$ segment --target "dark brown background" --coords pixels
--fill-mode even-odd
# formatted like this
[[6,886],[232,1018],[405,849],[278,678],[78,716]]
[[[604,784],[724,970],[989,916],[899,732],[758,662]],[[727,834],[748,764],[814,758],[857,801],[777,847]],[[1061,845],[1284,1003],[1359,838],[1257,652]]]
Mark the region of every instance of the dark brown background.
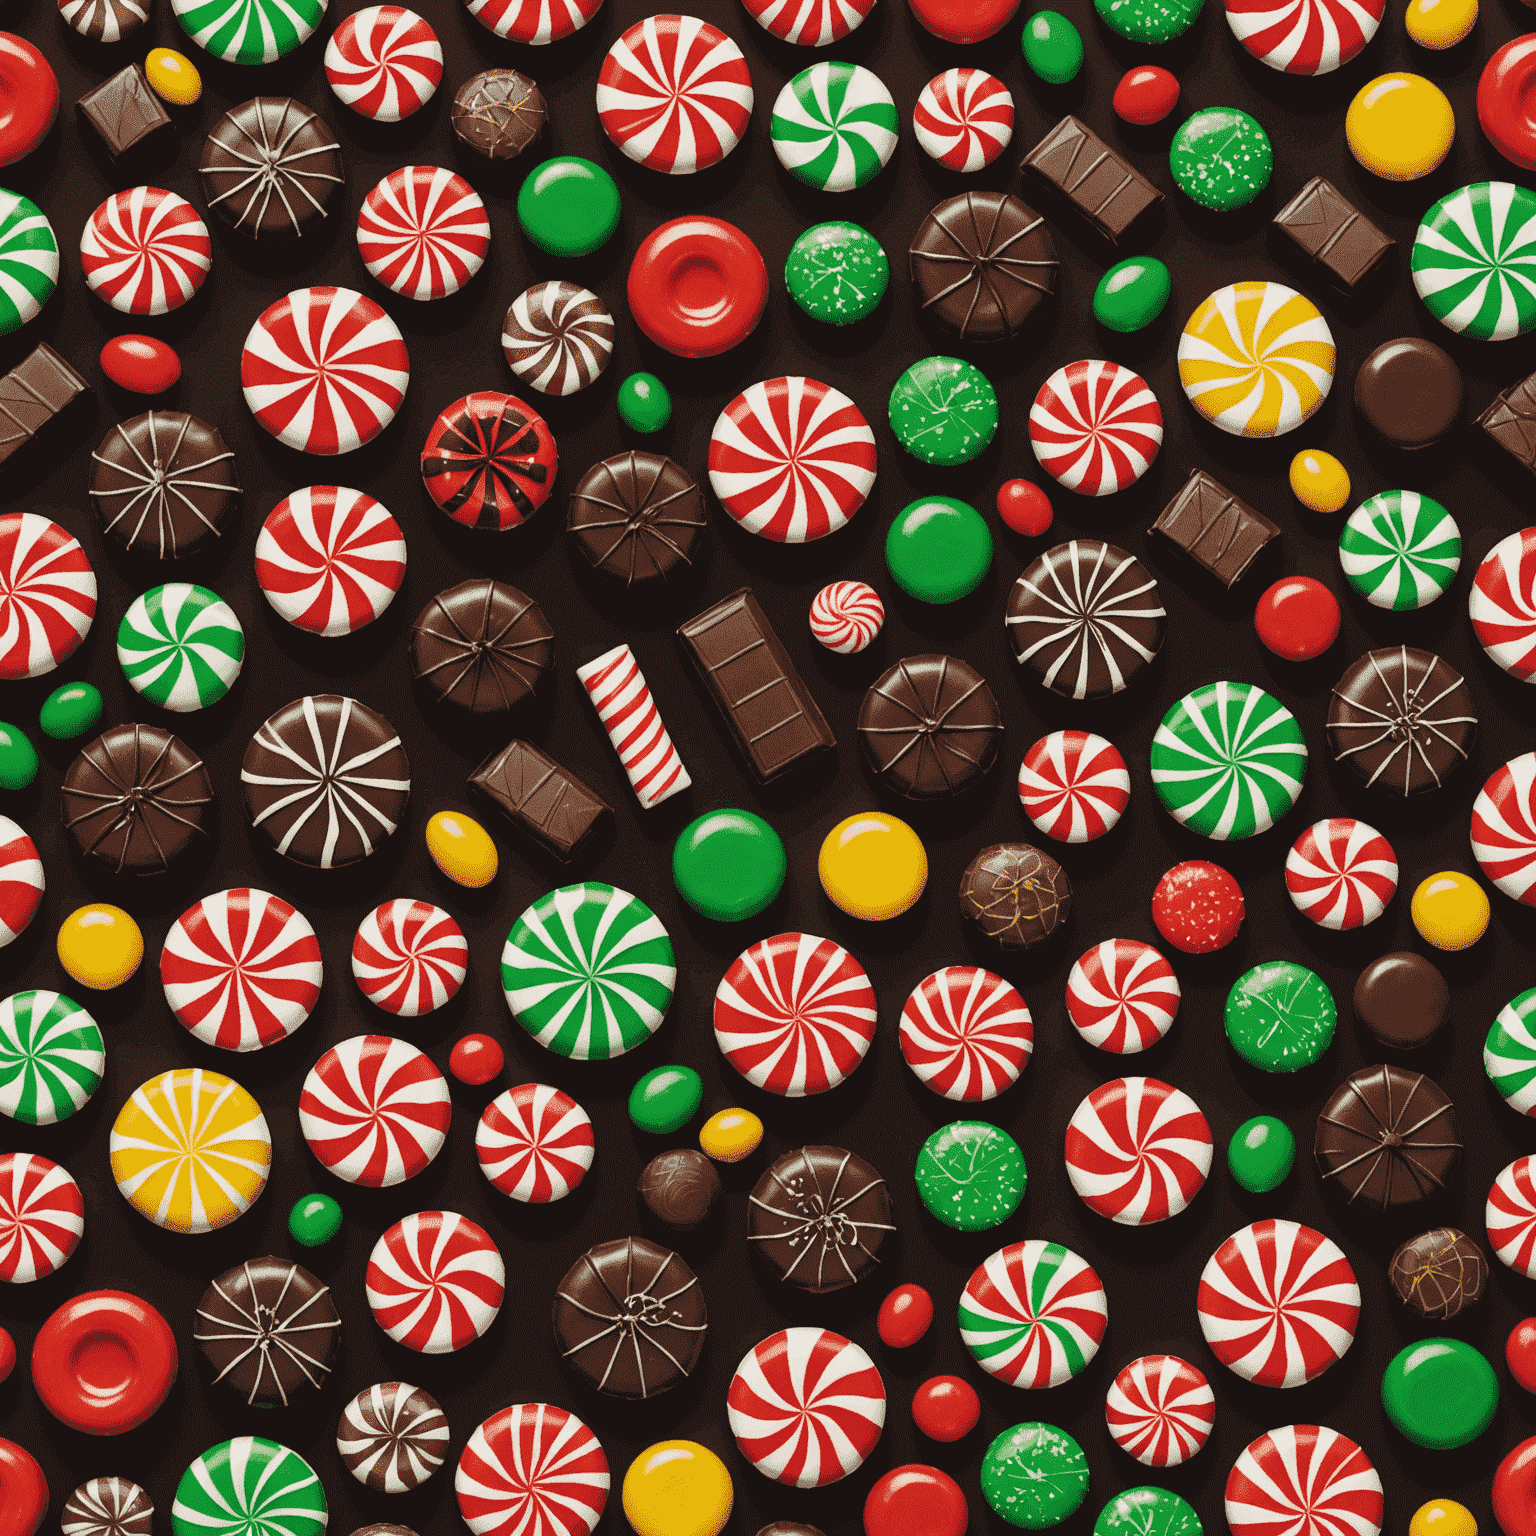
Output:
[[[1321,971],[1345,1010],[1357,969],[1383,951],[1416,943],[1405,898],[1421,875],[1470,862],[1467,814],[1484,778],[1531,743],[1531,692],[1484,660],[1465,618],[1470,573],[1494,541],[1529,521],[1535,483],[1468,426],[1440,449],[1402,456],[1360,435],[1348,385],[1368,350],[1399,333],[1432,335],[1466,369],[1469,415],[1536,362],[1533,343],[1463,343],[1434,323],[1415,299],[1405,264],[1416,220],[1433,198],[1470,179],[1512,174],[1479,134],[1473,97],[1482,59],[1530,20],[1511,0],[1490,0],[1472,38],[1443,55],[1407,42],[1398,1],[1365,55],[1321,82],[1277,75],[1240,51],[1216,8],[1160,53],[1113,39],[1082,0],[1064,0],[1088,44],[1080,81],[1049,89],[1025,76],[1016,22],[973,49],[941,45],[890,0],[843,46],[819,52],[780,45],[727,0],[697,1],[747,52],[758,100],[748,139],[719,169],[673,180],[632,165],[602,138],[591,102],[603,51],[648,5],[616,0],[570,42],[537,51],[499,42],[448,0],[417,0],[443,38],[448,74],[434,102],[403,125],[371,125],[337,104],[322,78],[323,37],[277,65],[248,71],[196,57],[208,90],[179,131],[115,168],[67,105],[149,42],[103,51],[77,39],[45,0],[21,0],[5,22],[40,44],[59,73],[67,109],[39,152],[0,178],[41,202],[66,252],[60,292],[26,331],[0,343],[0,367],[47,339],[98,385],[94,415],[5,467],[0,498],[53,514],[82,538],[101,578],[100,616],[84,648],[55,675],[7,688],[0,714],[32,731],[39,702],[58,681],[89,675],[107,694],[108,721],[161,718],[126,688],[113,659],[114,626],[136,592],[168,577],[206,581],[231,600],[249,637],[245,676],[221,706],[170,722],[208,759],[219,798],[212,850],[171,880],[137,884],[82,869],[59,831],[58,782],[73,749],[48,743],[38,784],[3,804],[38,840],[50,885],[40,916],[0,961],[5,988],[68,985],[51,947],[61,918],[87,898],[121,901],[142,921],[151,958],[119,993],[83,996],[108,1037],[108,1078],[86,1110],[52,1131],[0,1123],[0,1143],[63,1160],[86,1191],[83,1249],[56,1278],[0,1295],[23,1362],[0,1392],[0,1429],[40,1457],[59,1506],[86,1475],[122,1471],[149,1487],[165,1531],[176,1480],[194,1455],[231,1433],[271,1434],[314,1456],[338,1533],[384,1519],[436,1536],[459,1532],[450,1464],[417,1495],[370,1496],[343,1471],[331,1438],[341,1404],[369,1382],[401,1376],[439,1395],[452,1422],[454,1457],[479,1420],[512,1401],[548,1398],[582,1414],[603,1439],[616,1479],[604,1530],[624,1530],[617,1483],[636,1452],[659,1437],[693,1435],[725,1455],[737,1482],[733,1533],[789,1516],[850,1536],[871,1482],[891,1465],[931,1460],[960,1478],[977,1529],[1003,1530],[981,1500],[976,1471],[991,1436],[1025,1418],[1065,1425],[1088,1451],[1093,1481],[1075,1533],[1124,1487],[1166,1481],[1219,1532],[1226,1472],[1245,1443],[1273,1425],[1323,1421],[1360,1439],[1386,1481],[1392,1532],[1431,1494],[1460,1496],[1488,1527],[1488,1478],[1501,1455],[1536,1429],[1536,1410],[1499,1359],[1509,1327],[1536,1308],[1536,1286],[1498,1265],[1487,1304],[1453,1326],[1497,1361],[1506,1394],[1493,1428],[1463,1453],[1421,1452],[1389,1430],[1378,1402],[1380,1371],[1403,1343],[1428,1333],[1390,1299],[1384,1264],[1398,1240],[1436,1221],[1458,1222],[1480,1240],[1488,1183],[1536,1138],[1483,1079],[1480,1043],[1496,1009],[1531,982],[1532,914],[1495,892],[1493,929],[1472,952],[1440,961],[1455,987],[1455,1026],[1418,1061],[1456,1098],[1468,1151],[1448,1198],[1382,1224],[1349,1214],[1322,1192],[1307,1153],[1318,1106],[1343,1075],[1381,1057],[1345,1018],[1324,1063],[1290,1080],[1244,1070],[1222,1041],[1221,1004],[1233,977],[1260,959],[1292,957]],[[1139,487],[1103,502],[1056,490],[1056,536],[1101,534],[1145,555],[1143,530],[1192,465],[1202,465],[1284,526],[1280,560],[1234,597],[1150,554],[1171,619],[1163,658],[1127,696],[1097,708],[1046,698],[1016,671],[1001,622],[1009,584],[1042,545],[999,531],[995,567],[975,597],[950,611],[908,603],[884,575],[881,538],[895,511],[924,490],[964,495],[988,513],[1002,480],[1037,473],[1023,427],[1030,398],[1051,369],[1086,354],[1144,369],[1168,419],[1163,456]],[[1017,189],[1019,156],[1066,110],[1080,112],[1170,194],[1139,243],[1172,266],[1176,295],[1160,321],[1132,338],[1099,333],[1088,314],[1093,284],[1115,255],[1048,203],[1063,262],[1059,299],[1021,342],[971,354],[999,387],[1004,425],[987,453],[958,471],[925,470],[898,449],[885,424],[888,388],[915,357],[955,348],[915,318],[901,254],[929,205],[967,184]],[[436,1165],[406,1187],[358,1192],[322,1174],[298,1135],[295,1104],[307,1068],[334,1041],[396,1023],[361,999],[347,964],[355,924],[379,900],[406,894],[441,902],[470,935],[472,975],[450,1008],[398,1030],[440,1061],[465,1029],[490,1029],[508,1046],[507,1084],[541,1078],[570,1090],[594,1116],[598,1162],[576,1196],[544,1210],[505,1201],[477,1173],[472,1130],[485,1094],[455,1088],[457,1126]],[[564,493],[589,464],[628,445],[611,394],[637,366],[668,380],[677,414],[661,444],[702,479],[714,415],[736,390],[767,375],[803,371],[851,392],[877,430],[881,478],[851,528],[810,548],[781,548],[740,533],[716,507],[700,570],[684,587],[625,604],[575,562],[561,535]],[[702,1274],[714,1323],[702,1372],[679,1392],[640,1408],[593,1399],[560,1368],[546,1319],[557,1277],[586,1245],[640,1229],[633,1189],[641,1164],[663,1144],[630,1128],[623,1098],[642,1071],[683,1060],[705,1074],[707,1110],[746,1103],[769,1127],[764,1151],[728,1173],[724,1220],[677,1245]],[[292,92],[318,109],[342,141],[348,180],[329,225],[299,245],[254,245],[213,220],[214,272],[196,302],[160,322],[130,323],[88,296],[74,252],[85,219],[108,192],[149,180],[203,202],[195,173],[203,134],[225,107],[258,92]],[[615,362],[599,386],[545,409],[564,461],[555,498],[526,529],[502,536],[467,533],[436,512],[419,485],[416,456],[433,416],[466,389],[509,387],[497,340],[505,306],[529,282],[557,275],[593,285],[621,320]],[[959,1109],[921,1087],[900,1061],[895,1022],[913,984],[954,961],[994,965],[1022,988],[1038,1023],[1035,1062],[1020,1085],[986,1110],[1022,1141],[1032,1178],[1022,1213],[996,1232],[959,1236],[923,1215],[909,1173],[921,1141]],[[514,1027],[498,990],[498,949],[518,912],[558,882],[590,876],[632,888],[660,912],[679,951],[678,996],[656,1040],[612,1066],[573,1065],[542,1052]],[[187,370],[173,402],[215,421],[236,453],[247,507],[219,553],[173,565],[132,565],[99,538],[85,495],[91,444],[144,403],[104,385],[94,358],[106,336],[142,327],[176,343]],[[409,825],[362,868],[325,876],[268,857],[244,825],[237,766],[253,728],[291,697],[342,690],[384,710],[406,739],[415,778]],[[1084,1093],[1122,1070],[1154,1073],[1194,1093],[1219,1141],[1260,1110],[1284,1115],[1304,1149],[1295,1175],[1270,1197],[1244,1197],[1220,1163],[1192,1210],[1150,1231],[1111,1227],[1075,1199],[1061,1163],[1064,1126]],[[406,408],[378,442],[339,462],[292,453],[255,427],[237,385],[240,344],[259,311],[291,286],[346,283],[378,297],[406,332],[413,368]],[[984,842],[1030,835],[1012,780],[1027,744],[1062,724],[1104,731],[1132,764],[1134,803],[1112,837],[1062,854],[1078,890],[1069,933],[1048,955],[1001,963],[961,932],[954,897],[961,868]],[[1268,1213],[1313,1223],[1343,1243],[1366,1300],[1355,1348],[1317,1383],[1285,1394],[1249,1386],[1213,1362],[1195,1323],[1195,1285],[1208,1255],[1234,1228]],[[870,969],[882,1010],[876,1048],[846,1086],[793,1104],[753,1091],[719,1058],[709,1026],[712,992],[731,957],[757,938],[796,926],[846,942]],[[117,1108],[152,1073],[194,1061],[234,1073],[261,1101],[278,1141],[270,1191],[233,1227],[201,1239],[163,1234],[130,1210],[112,1188],[106,1142]],[[321,931],[329,974],[315,1016],[285,1045],[241,1059],[197,1045],[169,1016],[154,967],[167,925],[199,895],[248,882],[293,899]],[[867,1466],[841,1486],[804,1494],[761,1478],[737,1454],[725,1423],[725,1390],[741,1354],[777,1327],[814,1321],[844,1331],[874,1352],[890,1393],[887,1431]],[[1341,385],[1309,426],[1273,444],[1231,439],[1197,422],[1177,387],[1174,346],[1185,317],[1214,286],[1249,277],[1288,280],[1320,301],[1339,341]],[[1151,796],[1146,753],[1158,717],[1185,690],[1223,676],[1263,683],[1297,712],[1314,758],[1300,806],[1266,837],[1225,849],[1179,831]],[[1147,908],[1154,881],[1176,859],[1214,855],[1243,881],[1250,916],[1239,942],[1211,959],[1177,958],[1185,1006],[1168,1039],[1124,1065],[1079,1043],[1062,1009],[1067,968],[1088,945],[1115,935],[1155,939]],[[1444,793],[1405,804],[1362,794],[1327,762],[1323,728],[1329,685],[1362,650],[1402,639],[1434,647],[1468,675],[1483,726],[1473,760]],[[281,623],[256,591],[250,553],[263,516],[293,487],[334,479],[372,491],[403,523],[411,552],[406,586],[382,620],[352,639],[322,641]],[[189,1338],[195,1301],[212,1273],[263,1252],[292,1253],[334,1285],[347,1327],[335,1381],[303,1408],[263,1414],[210,1391]],[[839,1296],[806,1299],[765,1276],[745,1255],[746,1193],[767,1158],[810,1138],[868,1155],[891,1181],[901,1229],[876,1277]],[[865,777],[852,729],[863,688],[895,658],[935,649],[966,656],[989,677],[1009,725],[1000,768],[956,806],[902,809]],[[675,625],[744,582],[757,591],[839,735],[837,754],[769,794],[755,789],[678,651]],[[1096,1266],[1109,1292],[1110,1330],[1097,1360],[1072,1384],[1037,1394],[995,1383],[969,1361],[952,1319],[964,1280],[992,1248],[1028,1235],[1064,1241]],[[447,123],[452,90],[475,70],[499,63],[536,75],[555,109],[547,152],[585,152],[611,168],[624,192],[621,233],[593,259],[555,262],[520,239],[511,204],[523,167],[503,176],[457,154]],[[164,1311],[183,1349],[180,1379],[166,1407],[133,1435],[102,1442],[66,1430],[38,1406],[25,1364],[34,1330],[67,1295],[105,1285],[137,1291]],[[438,877],[421,840],[428,814],[468,802],[464,775],[515,730],[579,770],[618,807],[616,836],[567,874],[535,860],[486,814],[502,848],[502,872],[488,890],[466,893]],[[406,628],[431,593],[478,570],[512,580],[540,599],[557,629],[556,669],[532,706],[478,730],[436,712],[407,681]],[[763,250],[775,288],[760,328],[730,357],[692,364],[655,351],[629,325],[623,283],[636,244],[661,221],[698,207],[736,221]],[[441,1204],[482,1221],[505,1253],[512,1289],[488,1337],[455,1357],[423,1358],[388,1343],[367,1314],[362,1275],[374,1238],[401,1214]],[[1341,519],[1306,515],[1288,495],[1284,467],[1301,446],[1326,446],[1349,465],[1357,498],[1398,485],[1439,496],[1461,521],[1467,560],[1450,594],[1420,615],[1387,615],[1347,596],[1334,548]],[[495,235],[487,267],[463,294],[428,306],[394,298],[366,276],[352,239],[354,212],[379,177],[410,161],[459,168],[486,196]],[[894,91],[904,123],[894,164],[868,188],[842,197],[809,191],[780,172],[767,139],[771,102],[788,75],[827,54],[867,63]],[[699,921],[672,892],[666,862],[675,834],[697,812],[734,803],[768,814],[789,844],[791,877],[772,910],[734,928]],[[1322,932],[1291,908],[1279,874],[1290,840],[1318,816],[1366,816],[1395,844],[1403,891],[1381,922],[1349,936]],[[1103,1392],[1122,1364],[1153,1349],[1181,1353],[1209,1371],[1219,1399],[1214,1439],[1190,1465],[1158,1476],[1116,1450],[1102,1423]],[[1460,132],[1447,164],[1423,182],[1388,186],[1361,172],[1344,149],[1343,110],[1359,85],[1391,66],[1423,69],[1451,94]],[[814,874],[819,840],[841,816],[874,805],[908,816],[930,848],[929,893],[902,920],[861,926],[829,906]],[[623,638],[632,643],[695,782],[691,793],[641,813],[572,674],[579,660]],[[1397,259],[1354,299],[1330,295],[1266,234],[1273,211],[1320,169],[1399,239]],[[1207,215],[1172,193],[1164,150],[1185,109],[1240,104],[1265,122],[1277,150],[1272,189],[1245,211]],[[782,261],[801,229],[832,216],[866,222],[893,256],[892,292],[873,318],[843,332],[807,321],[782,291]],[[910,111],[930,75],[961,62],[999,70],[1019,105],[1014,148],[969,184],[933,166],[910,135]],[[1342,594],[1344,630],[1327,657],[1298,668],[1259,646],[1249,616],[1264,581],[1284,570],[1317,574]],[[839,659],[813,645],[804,622],[811,595],[834,575],[869,579],[888,602],[886,633],[864,656]],[[982,1425],[953,1448],[917,1436],[907,1408],[915,1386],[941,1371],[962,1373],[982,1391]],[[1181,74],[1184,103],[1160,128],[1128,130],[1108,106],[1121,70],[1152,57]],[[938,1312],[930,1337],[906,1354],[879,1346],[873,1320],[882,1295],[903,1279],[928,1286]],[[337,1242],[308,1254],[290,1246],[284,1223],[290,1202],[313,1187],[333,1190],[349,1218]],[[166,0],[156,0],[152,41],[185,47]]]

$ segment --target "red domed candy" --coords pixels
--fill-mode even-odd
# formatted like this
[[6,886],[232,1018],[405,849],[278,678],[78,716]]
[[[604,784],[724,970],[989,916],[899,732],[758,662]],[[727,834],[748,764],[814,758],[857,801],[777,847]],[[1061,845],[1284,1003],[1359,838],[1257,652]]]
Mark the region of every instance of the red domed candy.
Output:
[[864,1503],[863,1522],[865,1536],[958,1536],[965,1536],[970,1519],[964,1493],[954,1479],[936,1467],[914,1463],[893,1468],[873,1485]]
[[1325,653],[1337,636],[1340,624],[1340,611],[1337,600],[1329,588],[1314,578],[1303,576],[1288,576],[1271,585],[1260,598],[1255,611],[1254,622],[1260,640],[1270,651],[1286,660],[1301,661],[1313,659]]
[[1201,954],[1218,951],[1236,937],[1244,918],[1244,900],[1239,884],[1227,871],[1209,861],[1188,861],[1172,867],[1160,880],[1152,898],[1152,917],[1161,935],[1182,952]]
[[1536,1317],[1530,1317],[1517,1324],[1508,1337],[1505,1350],[1506,1363],[1515,1379],[1527,1391],[1536,1392]]
[[1480,77],[1477,94],[1477,112],[1480,123],[1493,147],[1509,160],[1526,169],[1536,169],[1536,35],[1526,34],[1504,44],[1489,58]]
[[927,1380],[917,1390],[912,1401],[912,1414],[915,1425],[927,1438],[947,1443],[962,1439],[979,1421],[980,1405],[979,1396],[969,1383],[956,1376],[939,1376]]
[[0,32],[0,167],[8,166],[30,154],[46,136],[56,117],[60,99],[60,90],[56,75],[42,53],[31,43],[9,32]]
[[14,1369],[17,1358],[15,1343],[8,1331],[0,1327],[0,1383],[8,1380]]
[[110,339],[101,349],[100,362],[103,372],[111,382],[136,393],[150,395],[162,393],[178,381],[182,370],[179,355],[167,344],[150,336],[131,334]]
[[1001,486],[997,494],[996,503],[999,515],[1005,525],[1013,531],[1031,537],[1043,536],[1050,528],[1053,520],[1053,510],[1047,494],[1038,486],[1024,479],[1013,479]]
[[912,13],[922,26],[939,38],[952,43],[974,44],[991,37],[1007,24],[1019,8],[1020,0],[908,0]]
[[931,1297],[925,1289],[909,1282],[898,1287],[887,1295],[880,1307],[877,1320],[877,1330],[881,1341],[891,1348],[907,1348],[919,1342],[931,1326],[934,1311]]
[[175,1336],[163,1316],[149,1303],[124,1291],[102,1290],[81,1294],[64,1303],[44,1322],[34,1342],[31,1359],[33,1385],[45,1407],[70,1428],[91,1435],[118,1435],[140,1426],[162,1405],[174,1382],[179,1361]]
[[1139,126],[1155,124],[1169,115],[1177,104],[1180,94],[1179,82],[1171,72],[1159,66],[1145,65],[1132,68],[1123,75],[1115,90],[1112,100],[1113,109],[1123,120]]
[[476,1033],[462,1037],[452,1048],[449,1059],[450,1072],[459,1082],[471,1086],[482,1086],[500,1075],[504,1067],[504,1052],[496,1040],[486,1034]]
[[0,1439],[0,1536],[32,1536],[40,1528],[47,1513],[49,1493],[45,1475],[36,1460],[26,1449],[7,1439]]
[[1507,1454],[1494,1473],[1491,1490],[1492,1507],[1496,1522],[1505,1536],[1536,1536],[1536,1436],[1522,1442]]
[[697,358],[717,356],[740,343],[756,328],[766,305],[769,289],[768,271],[758,248],[740,229],[720,219],[698,214],[677,218],[659,227],[641,243],[632,262],[626,287],[633,321],[653,343],[679,356]]

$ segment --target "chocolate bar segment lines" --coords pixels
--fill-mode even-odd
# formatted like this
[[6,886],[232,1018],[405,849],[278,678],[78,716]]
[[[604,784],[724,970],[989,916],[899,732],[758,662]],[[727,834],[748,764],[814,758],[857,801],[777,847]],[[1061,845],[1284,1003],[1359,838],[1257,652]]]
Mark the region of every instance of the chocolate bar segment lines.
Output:
[[1075,116],[1065,116],[1023,160],[1020,168],[1061,193],[1111,242],[1117,242],[1144,212],[1162,201],[1162,193]]
[[91,392],[90,384],[47,344],[43,342],[0,379],[0,463],[4,461],[31,440],[78,398]]
[[1279,526],[1239,499],[1207,473],[1196,468],[1147,533],[1167,540],[1231,589],[1269,543],[1280,538]]
[[561,862],[569,862],[601,823],[612,815],[612,808],[586,784],[531,743],[514,739],[500,752],[489,757],[469,776],[468,783],[501,811],[518,828]]
[[1300,251],[1324,269],[1328,276],[1345,291],[1352,291],[1393,249],[1396,243],[1376,226],[1327,179],[1317,175],[1273,218],[1272,225],[1291,239]]
[[1536,473],[1536,372],[1514,384],[1497,396],[1476,419],[1478,425],[1496,443],[1508,452],[1527,470]]

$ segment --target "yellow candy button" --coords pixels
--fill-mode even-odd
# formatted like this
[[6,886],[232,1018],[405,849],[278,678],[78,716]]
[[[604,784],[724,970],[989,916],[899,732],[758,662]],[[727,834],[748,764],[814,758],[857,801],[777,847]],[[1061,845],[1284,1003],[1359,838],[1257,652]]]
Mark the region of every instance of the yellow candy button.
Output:
[[63,968],[80,985],[97,990],[106,990],[119,986],[135,974],[144,956],[144,940],[139,926],[129,913],[111,904],[95,903],[76,909],[62,924],[57,937],[57,954]]
[[441,811],[430,817],[426,830],[426,843],[430,856],[445,877],[464,887],[479,888],[488,884],[497,874],[499,860],[498,851],[492,838],[478,822],[463,813],[452,811]]
[[1350,500],[1351,482],[1345,466],[1332,454],[1319,450],[1302,450],[1292,459],[1289,470],[1290,487],[1297,500],[1310,510],[1321,513],[1333,513],[1342,509]]
[[734,1163],[747,1157],[759,1147],[764,1135],[763,1121],[753,1113],[744,1109],[733,1108],[717,1112],[706,1121],[699,1134],[699,1147],[711,1159],[726,1163]]
[[1486,931],[1490,917],[1489,899],[1482,887],[1470,877],[1457,871],[1443,871],[1427,877],[1416,887],[1411,904],[1412,920],[1418,932],[1430,944],[1445,951],[1459,951],[1476,943]]
[[829,832],[820,849],[817,871],[824,891],[832,902],[850,915],[867,920],[884,920],[900,915],[915,904],[925,888],[928,870],[927,857],[923,844],[910,826],[888,813],[868,812],[846,818]]
[[1478,1527],[1475,1518],[1465,1506],[1451,1499],[1439,1498],[1426,1502],[1417,1509],[1410,1520],[1409,1536],[1477,1536]]
[[693,1441],[679,1439],[657,1443],[641,1454],[629,1467],[622,1486],[623,1512],[637,1536],[717,1536],[728,1520],[733,1504],[733,1484],[726,1466],[713,1452]]
[[[1448,49],[1465,38],[1475,25],[1479,11],[1477,0],[1411,0],[1405,15],[1406,30],[1413,41],[1423,47],[1435,50]],[[1442,1536],[1460,1536],[1439,1527]]]
[[1346,114],[1346,138],[1352,153],[1362,166],[1387,180],[1408,181],[1424,177],[1440,165],[1450,150],[1455,130],[1454,112],[1446,95],[1429,80],[1409,72],[1394,72],[1377,77],[1357,92]]
[[144,66],[145,75],[152,89],[164,99],[174,105],[187,106],[198,102],[202,92],[202,84],[199,73],[188,57],[172,49],[161,47],[150,50]]

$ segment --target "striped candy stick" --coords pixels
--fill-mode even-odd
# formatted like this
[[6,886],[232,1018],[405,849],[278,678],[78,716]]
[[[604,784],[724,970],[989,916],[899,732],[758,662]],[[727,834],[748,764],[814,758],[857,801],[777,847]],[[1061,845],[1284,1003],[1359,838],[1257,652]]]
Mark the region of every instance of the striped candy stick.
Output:
[[657,709],[652,693],[629,646],[623,643],[576,670],[577,675],[592,702],[643,809],[648,809],[689,787],[692,781],[676,750]]

